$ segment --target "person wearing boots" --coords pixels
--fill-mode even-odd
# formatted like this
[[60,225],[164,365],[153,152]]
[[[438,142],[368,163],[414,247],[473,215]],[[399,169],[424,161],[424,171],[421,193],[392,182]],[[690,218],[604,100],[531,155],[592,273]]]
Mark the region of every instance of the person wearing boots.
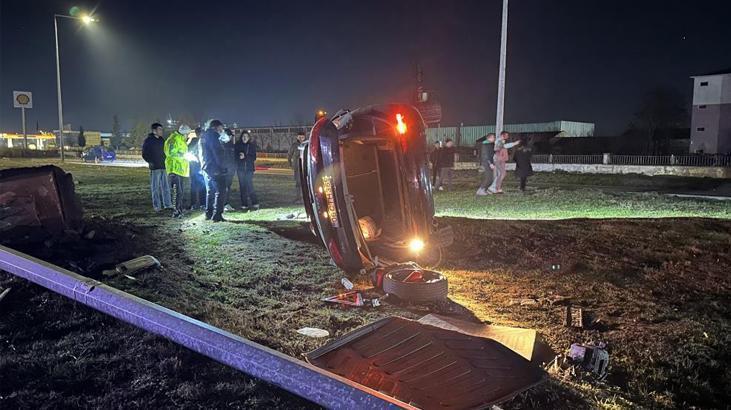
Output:
[[165,141],[164,145],[165,157],[165,167],[168,175],[168,179],[170,187],[172,204],[174,209],[172,217],[177,218],[182,217],[183,212],[184,178],[189,177],[189,163],[186,157],[188,152],[187,137],[192,131],[189,126],[185,124],[181,124],[178,130],[171,133]]

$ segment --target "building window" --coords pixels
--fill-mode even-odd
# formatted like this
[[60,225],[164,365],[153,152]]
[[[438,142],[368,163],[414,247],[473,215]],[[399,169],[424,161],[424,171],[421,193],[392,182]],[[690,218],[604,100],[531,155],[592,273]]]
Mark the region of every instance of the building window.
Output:
[[699,105],[699,109],[706,109],[706,105]]
[[705,130],[705,129],[704,127],[700,127],[696,129],[698,130],[697,131],[701,132]]
[[709,82],[708,84],[708,81],[703,81],[705,82],[701,82],[700,85],[701,86],[708,86]]

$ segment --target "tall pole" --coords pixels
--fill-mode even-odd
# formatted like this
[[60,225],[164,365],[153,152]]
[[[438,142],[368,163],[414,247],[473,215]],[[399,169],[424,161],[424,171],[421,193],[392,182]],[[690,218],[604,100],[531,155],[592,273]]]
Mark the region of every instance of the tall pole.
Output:
[[508,12],[508,0],[503,0],[501,36],[501,41],[499,71],[498,94],[497,102],[496,123],[495,133],[498,134],[503,131],[504,123],[504,105],[505,83],[506,60],[507,50],[507,34]]
[[59,130],[60,152],[62,163],[65,159],[64,149],[63,118],[62,100],[61,87],[60,65],[59,46],[58,36],[57,21],[57,16],[54,15],[55,48],[56,56],[57,85],[58,109]]
[[22,130],[24,138],[24,151],[28,149],[28,143],[26,126],[26,122],[25,107],[21,107]]

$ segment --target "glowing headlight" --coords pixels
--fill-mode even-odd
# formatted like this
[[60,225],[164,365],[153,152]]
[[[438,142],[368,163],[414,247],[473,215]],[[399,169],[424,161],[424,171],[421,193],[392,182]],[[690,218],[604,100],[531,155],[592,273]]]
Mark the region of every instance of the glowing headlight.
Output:
[[414,253],[418,253],[422,251],[424,249],[425,245],[425,244],[422,240],[418,238],[413,238],[409,243],[409,247],[410,251]]
[[192,153],[190,152],[186,152],[184,155],[184,159],[185,159],[190,162],[198,162],[198,160],[196,156]]

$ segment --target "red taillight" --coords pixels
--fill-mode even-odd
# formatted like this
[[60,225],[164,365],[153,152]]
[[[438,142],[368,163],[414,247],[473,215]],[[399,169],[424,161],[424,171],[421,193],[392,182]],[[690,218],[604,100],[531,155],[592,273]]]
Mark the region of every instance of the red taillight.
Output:
[[398,113],[396,115],[397,124],[396,127],[397,134],[404,135],[407,131],[407,126],[405,122],[404,123],[404,118],[402,114]]

